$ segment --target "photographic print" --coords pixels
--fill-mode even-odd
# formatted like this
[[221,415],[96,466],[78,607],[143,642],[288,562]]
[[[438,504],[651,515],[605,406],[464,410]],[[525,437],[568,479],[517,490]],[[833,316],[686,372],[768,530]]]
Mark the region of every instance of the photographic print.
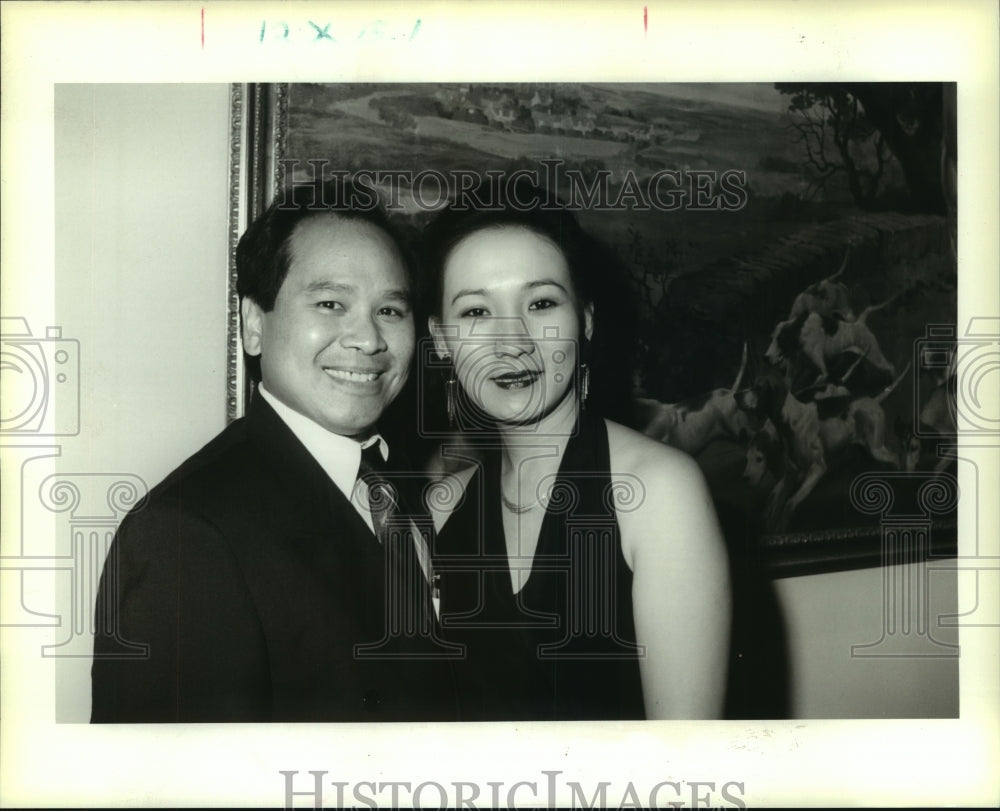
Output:
[[[906,17],[860,4],[639,4],[433,4],[3,4],[3,280],[0,378],[2,731],[0,794],[5,805],[554,807],[991,805],[996,794],[997,530],[991,497],[997,477],[997,50],[995,13],[985,1],[961,0]],[[347,363],[331,349],[345,336],[370,362]],[[317,379],[330,399],[298,398]]]

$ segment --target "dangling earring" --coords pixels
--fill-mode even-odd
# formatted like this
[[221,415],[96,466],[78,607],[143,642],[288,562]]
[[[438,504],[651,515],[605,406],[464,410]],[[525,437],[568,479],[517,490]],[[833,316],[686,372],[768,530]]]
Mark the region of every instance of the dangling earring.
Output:
[[[457,382],[454,365],[450,365],[446,382],[446,408],[449,427],[454,427],[457,407],[456,392],[456,388]],[[451,354],[445,354],[440,356],[442,361],[451,361]]]
[[588,364],[584,363],[580,365],[579,373],[580,375],[580,404],[581,410],[585,410],[587,398],[589,394],[590,380],[590,369]]
[[456,386],[457,382],[453,368],[446,382],[446,405],[449,427],[454,427],[456,411]]

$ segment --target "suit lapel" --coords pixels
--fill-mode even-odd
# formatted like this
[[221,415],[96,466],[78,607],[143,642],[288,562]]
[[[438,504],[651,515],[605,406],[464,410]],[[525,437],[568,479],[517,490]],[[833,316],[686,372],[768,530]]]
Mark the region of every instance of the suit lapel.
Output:
[[345,496],[332,481],[315,458],[265,400],[259,396],[254,398],[247,415],[248,429],[251,440],[263,458],[264,464],[276,480],[286,498],[293,504],[297,523],[312,531],[333,525],[342,527],[353,538],[367,541],[372,535],[366,524]]
[[[366,626],[384,631],[385,611],[386,554],[372,532],[351,503],[329,477],[315,458],[265,400],[258,396],[252,402],[246,418],[250,438],[288,504],[288,536],[305,545],[303,552],[341,586],[345,598],[355,609],[363,607]],[[387,478],[399,488],[402,504],[421,527],[427,529],[430,520],[422,521],[420,486],[423,482],[405,469],[406,462],[401,453],[394,452],[392,470],[387,472]],[[429,588],[424,588],[424,602],[432,617],[429,601]]]
[[331,583],[331,590],[340,604],[375,635],[382,626],[385,559],[383,551],[366,523],[308,450],[265,400],[258,396],[252,402],[247,415],[248,433],[275,487],[277,517],[285,542],[298,547],[303,560],[323,579]]

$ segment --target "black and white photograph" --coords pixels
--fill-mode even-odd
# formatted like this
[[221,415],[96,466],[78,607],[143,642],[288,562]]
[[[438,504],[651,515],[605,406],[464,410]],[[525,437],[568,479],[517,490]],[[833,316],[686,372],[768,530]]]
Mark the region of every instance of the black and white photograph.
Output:
[[[995,515],[988,495],[997,476],[999,318],[996,295],[996,176],[996,126],[976,106],[996,105],[996,67],[974,81],[949,28],[944,70],[897,66],[890,51],[858,70],[814,56],[810,70],[760,56],[752,70],[588,69],[583,41],[513,70],[468,65],[448,31],[533,38],[555,23],[537,6],[523,24],[470,10],[206,3],[165,16],[166,41],[183,31],[189,74],[171,64],[115,79],[115,63],[75,73],[57,59],[22,114],[4,100],[5,237],[2,378],[4,659],[4,714],[21,730],[44,724],[4,773],[36,750],[118,752],[141,768],[124,778],[76,764],[61,793],[12,791],[17,803],[223,803],[296,806],[635,807],[893,803],[900,780],[941,802],[989,805],[988,736],[996,731],[997,689],[981,677],[998,623]],[[672,6],[638,6],[628,27],[643,48]],[[33,177],[13,160],[40,121],[46,128]],[[825,756],[853,747],[846,779],[832,786]],[[591,45],[600,33],[578,6],[567,25]],[[949,788],[915,763],[932,758],[966,786]],[[141,44],[119,37],[124,60]],[[690,16],[698,37],[715,23]],[[221,65],[236,54],[259,68]]]

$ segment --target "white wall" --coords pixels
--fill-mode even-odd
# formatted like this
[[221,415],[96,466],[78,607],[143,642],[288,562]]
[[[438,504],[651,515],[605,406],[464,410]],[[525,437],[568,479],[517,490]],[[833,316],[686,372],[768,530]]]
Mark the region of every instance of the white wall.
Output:
[[[958,658],[954,656],[958,630],[947,619],[957,613],[957,576],[953,561],[864,569],[777,580],[775,585],[788,629],[792,712],[798,718],[944,718],[958,716]],[[851,648],[879,643],[867,648]]]
[[81,445],[69,450],[95,470],[133,471],[152,483],[177,465],[178,455],[208,439],[224,425],[228,169],[228,87],[224,85],[62,85],[56,87],[56,314],[64,336],[81,340]]
[[[80,341],[80,435],[65,439],[57,471],[99,491],[91,494],[100,500],[110,480],[101,474],[135,474],[151,486],[225,426],[227,215],[229,144],[228,85],[57,85],[55,89],[56,321],[65,337]],[[89,718],[89,662],[84,659],[59,659],[58,719],[77,722]]]
[[[228,86],[217,85],[57,86],[55,100],[56,232],[56,316],[64,337],[80,340],[81,370],[80,436],[66,438],[57,468],[60,473],[94,485],[102,496],[110,474],[135,474],[151,486],[223,427],[225,420],[225,352],[229,114]],[[879,640],[883,630],[882,570],[869,569],[778,581],[778,594],[785,610],[791,650],[793,710],[798,717],[939,717],[957,714],[957,659],[852,657],[851,646]],[[89,715],[89,661],[85,657],[59,659],[58,719],[85,722]],[[955,584],[938,576],[930,597],[929,617],[954,612]],[[954,630],[933,629],[936,639],[953,643]],[[915,602],[906,611],[925,610]]]

